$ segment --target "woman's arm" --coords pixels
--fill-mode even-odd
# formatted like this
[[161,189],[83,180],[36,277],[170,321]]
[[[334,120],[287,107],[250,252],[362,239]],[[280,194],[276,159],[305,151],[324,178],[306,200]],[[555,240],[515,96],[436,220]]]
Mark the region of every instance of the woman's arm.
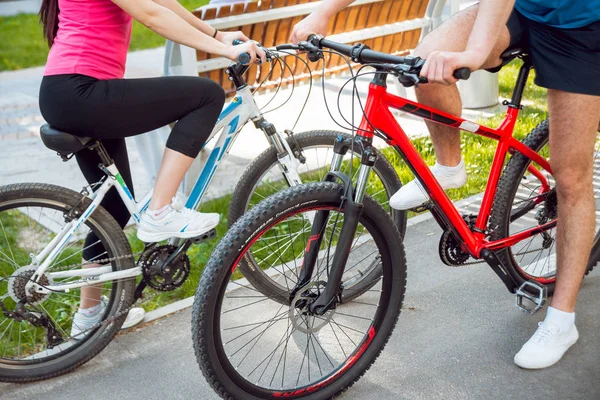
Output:
[[310,35],[315,34],[326,36],[329,21],[336,13],[355,1],[356,0],[324,0],[312,13],[294,26],[290,39],[292,43],[296,44],[301,41],[306,40]]
[[[214,38],[215,29],[207,23],[198,18],[184,7],[176,0],[152,0],[156,3],[171,10],[193,27]],[[251,40],[241,32],[221,32],[217,31],[216,39],[226,44],[232,44],[235,39],[239,39],[245,41]]]
[[264,51],[260,49],[252,42],[237,46],[232,46],[224,44],[191,25],[171,10],[156,3],[151,0],[111,0],[136,20],[155,32],[169,40],[206,52],[226,57],[235,61],[239,55],[245,52],[250,54],[252,62],[255,60],[257,55],[264,61],[265,57]]

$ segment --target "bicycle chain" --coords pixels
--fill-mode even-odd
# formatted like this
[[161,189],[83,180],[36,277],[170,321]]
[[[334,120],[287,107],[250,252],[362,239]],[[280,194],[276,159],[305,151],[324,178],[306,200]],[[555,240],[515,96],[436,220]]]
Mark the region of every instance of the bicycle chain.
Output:
[[[477,261],[466,262],[460,265],[459,267],[471,265],[482,264],[486,262],[483,260],[475,260]],[[540,250],[541,250],[545,249],[543,247],[541,248],[535,249],[524,252],[518,253],[515,254],[515,256],[527,255],[528,254],[536,252]]]
[[[80,336],[99,327],[104,324],[110,324],[123,315],[127,313],[132,309],[142,305],[157,297],[157,296],[162,293],[158,292],[146,298],[142,297],[140,298],[125,309],[118,313],[108,319],[102,320],[84,331],[82,331],[76,336]],[[73,264],[53,269],[53,272],[57,272],[69,270],[75,267],[94,264],[106,264],[110,262],[131,258],[133,259],[143,253],[143,251],[141,252],[135,253],[101,259]],[[66,341],[74,339],[71,335],[70,337],[62,338]]]

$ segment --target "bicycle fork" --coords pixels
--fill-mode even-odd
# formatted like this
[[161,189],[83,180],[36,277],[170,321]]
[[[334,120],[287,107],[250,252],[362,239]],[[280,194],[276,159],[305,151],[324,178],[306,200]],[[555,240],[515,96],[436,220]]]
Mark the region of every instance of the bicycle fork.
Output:
[[[335,307],[343,292],[342,277],[347,262],[363,207],[362,203],[372,168],[376,160],[376,153],[372,146],[372,140],[367,138],[359,137],[352,144],[352,140],[339,136],[334,145],[334,154],[329,172],[324,181],[342,180],[345,188],[344,193],[341,199],[343,208],[343,223],[331,265],[327,265],[329,272],[325,288],[309,307],[309,312],[321,315]],[[304,260],[297,285],[290,294],[290,299],[294,298],[296,294],[309,284],[314,273],[319,251],[328,222],[330,210],[322,210],[317,212],[312,224],[311,233],[305,251]],[[360,167],[355,188],[353,188],[351,177],[340,172],[343,157],[352,145],[362,147],[362,154]]]

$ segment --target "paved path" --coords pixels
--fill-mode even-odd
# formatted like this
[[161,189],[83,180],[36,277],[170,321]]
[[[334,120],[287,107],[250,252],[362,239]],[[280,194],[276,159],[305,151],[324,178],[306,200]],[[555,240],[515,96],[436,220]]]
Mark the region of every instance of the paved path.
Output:
[[[393,335],[386,348],[369,372],[340,398],[350,400],[358,399],[396,400],[401,399],[511,399],[526,398],[530,400],[565,399],[591,400],[600,398],[600,312],[597,306],[600,300],[600,272],[594,271],[585,279],[580,299],[577,321],[581,336],[580,342],[570,350],[560,364],[545,370],[536,372],[520,370],[511,362],[514,354],[533,332],[541,316],[527,316],[514,308],[514,299],[491,270],[484,265],[456,268],[445,267],[436,256],[440,229],[430,220],[408,227],[406,244],[409,271],[405,306]],[[122,335],[107,347],[101,354],[74,373],[55,379],[27,385],[0,384],[0,391],[2,399],[21,400],[37,398],[75,400],[115,399],[217,399],[199,371],[193,354],[190,330],[190,312],[189,308],[137,331]]]
[[[3,172],[0,176],[0,185],[21,182],[48,182],[78,190],[86,184],[75,162],[64,163],[51,151],[45,148],[39,139],[39,128],[44,122],[38,108],[38,92],[43,73],[43,67],[0,73],[0,168]],[[221,166],[206,197],[215,198],[231,192],[240,176],[249,163],[268,146],[262,132],[256,130],[250,122],[241,132],[230,153]],[[313,129],[341,130],[325,111],[325,107],[321,85],[315,85],[305,110],[294,132],[300,132]],[[164,48],[129,53],[128,57],[126,77],[133,78],[161,76]],[[266,114],[266,118],[281,131],[292,128],[308,94],[309,86],[304,85],[296,88],[288,103],[277,111]],[[142,195],[150,189],[153,181],[153,171],[146,170],[135,140],[127,139],[134,178],[134,187],[138,195]],[[337,92],[347,78],[332,78],[327,81],[326,94],[330,107],[337,120],[341,121],[336,106]],[[426,131],[424,123],[413,118],[401,117],[403,125],[408,133],[414,136],[423,135]],[[292,92],[288,89],[281,91],[267,109],[282,104]],[[348,110],[352,103],[350,89],[342,95],[342,109]],[[256,98],[258,105],[264,105],[273,97],[273,93],[265,93]],[[365,94],[368,80],[360,83],[361,91]],[[202,162],[197,162],[196,168],[200,168]]]

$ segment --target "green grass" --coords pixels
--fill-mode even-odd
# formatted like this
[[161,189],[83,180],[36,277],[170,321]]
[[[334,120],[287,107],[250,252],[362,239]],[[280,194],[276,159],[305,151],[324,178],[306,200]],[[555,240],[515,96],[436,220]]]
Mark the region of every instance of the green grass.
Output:
[[[461,188],[448,191],[449,196],[454,200],[462,199],[482,192],[487,182],[497,142],[474,134],[462,132],[461,137],[462,155],[466,165],[469,178],[467,184]],[[525,107],[520,114],[515,130],[515,137],[522,139],[541,122],[547,117],[546,90],[532,84],[536,73],[532,72],[523,96]],[[502,69],[499,75],[500,96],[509,100],[515,83],[521,61],[517,60]],[[402,182],[407,182],[413,179],[413,175],[393,148],[387,148],[382,151],[392,163],[397,171]],[[435,161],[435,154],[430,137],[423,137],[413,140],[413,143],[428,165],[433,165]],[[476,120],[480,124],[495,128],[499,126],[505,115],[501,112],[490,118]]]
[[[202,212],[216,212],[220,214],[221,221],[217,228],[217,238],[205,243],[194,246],[188,252],[191,263],[191,271],[190,276],[183,286],[172,292],[160,293],[150,301],[143,306],[148,310],[152,310],[167,304],[193,295],[202,272],[214,248],[227,230],[227,221],[229,204],[231,199],[231,195],[205,202],[201,208]],[[449,194],[452,199],[457,200],[482,192],[487,181],[496,143],[495,141],[471,134],[463,133],[461,138],[464,158],[469,174],[468,183],[463,188],[450,191]],[[532,84],[533,73],[526,88],[524,97],[526,106],[519,119],[516,129],[516,136],[522,138],[546,117],[546,94],[544,89],[536,87]],[[509,98],[518,72],[519,62],[515,62],[504,68],[500,74],[500,95],[505,98]],[[383,154],[391,161],[403,182],[408,182],[413,176],[398,154],[392,148],[383,149]],[[435,161],[432,142],[427,136],[413,140],[414,146],[422,155],[427,163],[431,166]],[[135,236],[133,231],[127,232],[135,254],[143,249],[143,245]],[[491,118],[478,121],[479,123],[494,127],[499,125],[503,117],[501,113]],[[267,195],[276,191],[279,187],[271,185],[258,188],[261,195]],[[317,180],[319,174],[313,171],[302,176],[303,180]],[[21,258],[24,266],[28,261],[27,254],[23,253]],[[17,239],[11,238],[9,242],[15,244]],[[9,226],[9,221],[5,220],[5,227]],[[375,185],[375,191],[379,190],[379,185]],[[147,295],[153,295],[152,291],[148,291]]]
[[[0,71],[13,70],[45,65],[48,52],[47,42],[43,36],[42,27],[39,23],[38,15],[20,14],[15,16],[5,17],[0,17],[0,63]],[[138,50],[159,47],[164,45],[165,39],[134,20],[131,41],[130,50]],[[180,3],[190,10],[192,10],[207,4],[209,0],[180,0]]]
[[[459,200],[482,192],[487,182],[497,141],[464,132],[461,136],[462,153],[466,164],[469,176],[467,184],[461,188],[452,190],[448,192],[452,200]],[[221,222],[217,229],[218,233],[218,238],[204,244],[192,247],[189,253],[192,267],[190,278],[183,286],[175,291],[159,295],[154,302],[148,302],[147,309],[153,309],[166,303],[188,297],[193,295],[205,264],[208,260],[210,254],[226,230],[226,225],[230,196],[208,202],[202,207],[202,211],[221,213]],[[538,124],[546,118],[546,90],[533,85],[534,72],[531,74],[524,96],[526,107],[522,112],[515,130],[515,136],[522,139]],[[520,61],[516,61],[503,68],[499,78],[500,88],[500,96],[504,98],[510,98],[520,65]],[[407,182],[414,177],[399,155],[391,148],[383,149],[383,154],[392,162],[402,182]],[[413,140],[413,144],[430,166],[436,161],[432,143],[428,136]],[[505,115],[501,113],[489,119],[482,119],[476,122],[497,128]],[[263,197],[273,193],[278,189],[283,189],[283,186],[271,184],[256,189]],[[303,180],[316,180],[320,173],[314,171],[309,174],[303,174]],[[140,244],[132,233],[128,236],[135,243],[134,248],[138,251],[142,248]],[[375,184],[375,190],[379,192],[379,185]]]

